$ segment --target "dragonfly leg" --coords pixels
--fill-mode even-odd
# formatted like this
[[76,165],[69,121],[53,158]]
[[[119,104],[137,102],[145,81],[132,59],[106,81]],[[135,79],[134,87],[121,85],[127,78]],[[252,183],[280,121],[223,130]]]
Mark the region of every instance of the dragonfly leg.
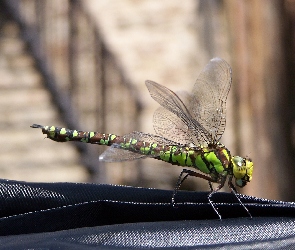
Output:
[[[173,207],[176,207],[175,201],[175,197],[181,185],[188,177],[189,176],[193,176],[201,178],[209,181],[210,184],[213,180],[212,178],[196,172],[191,170],[185,169],[183,169],[179,176],[175,187],[174,190],[172,198],[172,203]],[[186,174],[183,178],[181,177],[185,174]]]
[[209,183],[211,190],[211,191],[208,195],[208,199],[210,204],[217,215],[218,215],[220,221],[221,220],[222,220],[221,214],[219,213],[217,208],[214,205],[213,200],[212,202],[211,198],[213,195],[213,194],[217,192],[223,187],[226,180],[226,176],[224,176],[221,180],[220,184],[214,189],[213,190],[212,185],[210,181]]
[[[225,178],[221,184],[214,190],[211,183],[212,182],[214,181],[211,177],[207,176],[204,175],[191,170],[185,169],[183,169],[179,176],[178,180],[174,189],[173,195],[172,198],[172,204],[174,208],[175,206],[176,208],[175,197],[182,183],[190,176],[198,177],[206,180],[210,183],[209,184],[211,191],[208,196],[209,203],[210,203],[216,213],[219,217],[220,221],[221,220],[221,216],[217,210],[214,206],[214,205],[210,198],[211,198],[211,196],[221,188],[223,187],[226,177]],[[185,174],[186,174],[183,178],[181,177]]]
[[243,207],[248,214],[251,219],[252,219],[252,215],[251,214],[247,208],[242,202],[238,196],[237,195],[237,191],[232,182],[232,176],[230,176],[228,183],[228,185],[230,188],[232,192],[235,196],[239,202]]
[[211,192],[213,191],[213,189],[211,181],[208,181]]
[[[175,201],[175,197],[181,185],[184,181],[185,180],[187,179],[189,175],[186,171],[190,171],[191,170],[183,169],[179,176],[175,186],[174,191],[172,197],[172,206],[175,207],[176,207]],[[182,178],[183,174],[184,174],[186,173],[187,174],[183,177],[185,178]]]

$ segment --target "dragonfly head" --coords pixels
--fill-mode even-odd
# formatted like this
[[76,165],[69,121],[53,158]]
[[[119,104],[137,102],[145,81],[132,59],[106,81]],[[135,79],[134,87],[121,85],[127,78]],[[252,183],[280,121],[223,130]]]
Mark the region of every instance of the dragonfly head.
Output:
[[248,183],[246,182],[250,182],[252,178],[253,168],[253,162],[248,158],[243,158],[239,156],[233,156],[231,160],[233,167],[233,174],[236,180],[235,182],[237,187],[243,187]]

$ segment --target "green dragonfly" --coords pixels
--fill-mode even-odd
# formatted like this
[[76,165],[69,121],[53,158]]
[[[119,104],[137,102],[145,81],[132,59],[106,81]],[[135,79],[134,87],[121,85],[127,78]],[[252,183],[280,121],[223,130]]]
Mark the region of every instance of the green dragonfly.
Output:
[[[237,156],[232,156],[229,150],[219,142],[224,132],[226,123],[226,101],[232,83],[231,68],[227,62],[219,58],[212,58],[200,74],[191,93],[182,93],[182,99],[175,93],[169,89],[153,81],[146,81],[146,85],[152,98],[162,105],[154,112],[153,123],[156,135],[136,131],[122,136],[93,132],[88,132],[57,127],[33,124],[31,128],[41,128],[43,133],[50,139],[58,142],[77,141],[94,144],[111,146],[98,158],[102,161],[113,162],[139,159],[150,157],[184,167],[191,167],[201,172],[197,172],[184,168],[179,176],[172,200],[173,205],[175,200],[175,195],[181,184],[188,176],[199,177],[208,181],[211,190],[207,198],[220,220],[221,216],[211,199],[212,195],[223,187],[227,179],[229,187],[251,218],[252,216],[248,210],[238,197],[235,186],[243,187],[252,180],[253,163],[250,159]],[[211,183],[219,183],[214,190]]]

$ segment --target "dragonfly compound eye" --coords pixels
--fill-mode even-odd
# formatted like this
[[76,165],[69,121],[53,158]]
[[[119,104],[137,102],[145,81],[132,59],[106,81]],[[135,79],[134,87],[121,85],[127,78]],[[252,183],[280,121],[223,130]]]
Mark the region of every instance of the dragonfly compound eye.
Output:
[[244,187],[247,183],[251,181],[253,172],[253,163],[250,159],[239,157],[241,156],[233,156],[231,160],[232,161],[233,169],[233,174],[236,180],[236,185],[240,187]]

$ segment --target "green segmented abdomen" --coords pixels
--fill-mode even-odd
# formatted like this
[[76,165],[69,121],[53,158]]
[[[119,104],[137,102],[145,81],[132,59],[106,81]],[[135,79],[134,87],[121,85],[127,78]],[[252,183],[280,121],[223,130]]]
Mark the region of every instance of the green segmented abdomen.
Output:
[[45,126],[34,124],[30,127],[37,128],[41,128],[44,135],[45,133],[49,139],[59,142],[76,141],[95,144],[104,145],[111,145],[114,143],[118,143],[120,137],[113,134],[106,134],[95,132],[87,132],[76,130],[71,130],[69,129],[52,126]]
[[167,146],[162,146],[156,143],[154,143],[139,141],[136,139],[122,136],[118,136],[114,134],[107,134],[96,132],[88,132],[76,130],[72,130],[53,126],[45,126],[34,124],[30,127],[35,128],[42,128],[42,133],[47,135],[47,138],[58,142],[77,141],[94,144],[112,146],[110,145],[116,144],[116,147],[126,150],[132,151],[144,155],[157,155],[164,150],[168,151],[167,150],[171,147]]
[[45,126],[34,124],[30,127],[37,128],[41,128],[43,133],[50,139],[58,142],[77,141],[94,144],[111,146],[116,143],[116,147],[138,153],[142,155],[146,155],[175,165],[192,167],[197,169],[204,173],[209,174],[212,176],[216,176],[221,173],[227,170],[230,160],[229,151],[224,146],[212,149],[205,147],[193,147],[195,148],[179,145],[162,145],[158,143],[140,141],[129,136],[118,136],[114,134],[106,134],[95,132],[88,132],[63,128],[52,126]]

